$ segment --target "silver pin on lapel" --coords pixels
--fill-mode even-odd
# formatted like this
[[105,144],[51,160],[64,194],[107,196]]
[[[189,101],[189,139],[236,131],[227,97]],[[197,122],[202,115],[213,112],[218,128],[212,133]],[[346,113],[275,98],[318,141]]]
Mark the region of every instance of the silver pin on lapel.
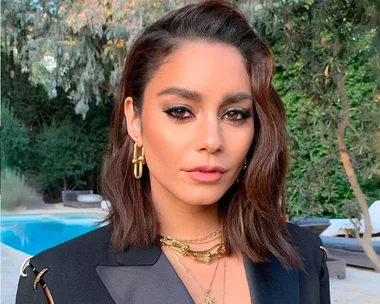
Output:
[[326,262],[328,257],[328,252],[326,248],[322,246],[320,246],[320,249],[324,252],[325,260]]
[[30,265],[29,264],[30,259],[34,256],[30,256],[32,257],[27,258],[21,266],[20,269],[20,276],[25,277],[27,277],[27,274],[25,272],[26,267]]

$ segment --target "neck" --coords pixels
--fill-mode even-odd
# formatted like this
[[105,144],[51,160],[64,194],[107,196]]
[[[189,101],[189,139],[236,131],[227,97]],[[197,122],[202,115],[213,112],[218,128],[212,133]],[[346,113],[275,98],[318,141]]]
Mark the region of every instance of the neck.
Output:
[[182,239],[191,239],[203,237],[211,233],[220,228],[220,223],[218,217],[218,203],[207,205],[192,205],[161,191],[155,191],[152,186],[152,200],[157,214],[159,225],[158,231],[160,235],[174,237]]
[[217,204],[213,204],[212,206],[180,206],[178,204],[168,204],[164,206],[160,205],[155,205],[158,216],[159,224],[159,233],[164,236],[169,236],[184,239],[191,239],[203,237],[220,228],[219,222],[217,218]]

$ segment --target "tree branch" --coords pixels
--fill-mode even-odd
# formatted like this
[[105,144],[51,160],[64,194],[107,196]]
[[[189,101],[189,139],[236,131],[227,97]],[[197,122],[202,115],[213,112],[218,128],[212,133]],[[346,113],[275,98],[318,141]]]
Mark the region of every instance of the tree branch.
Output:
[[360,228],[356,227],[356,238],[369,258],[374,264],[376,268],[380,271],[380,258],[373,249],[372,242],[372,227],[366,198],[362,191],[350,159],[344,139],[345,130],[349,124],[349,118],[350,106],[344,82],[344,68],[342,67],[338,70],[337,79],[338,89],[342,104],[342,119],[338,126],[337,136],[338,144],[342,162],[350,184],[359,203],[363,216],[365,230],[364,231],[363,237],[360,237]]

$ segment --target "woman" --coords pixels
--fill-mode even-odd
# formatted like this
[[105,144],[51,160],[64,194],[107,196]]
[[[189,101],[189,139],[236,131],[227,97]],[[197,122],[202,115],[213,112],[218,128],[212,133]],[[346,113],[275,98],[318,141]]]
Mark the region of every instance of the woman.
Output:
[[48,298],[56,303],[274,303],[329,303],[329,278],[320,238],[308,231],[287,223],[284,216],[284,186],[288,160],[284,106],[271,83],[274,70],[274,59],[268,47],[254,32],[241,12],[233,5],[224,1],[205,1],[178,9],[147,28],[136,38],[127,58],[114,111],[110,148],[104,163],[102,175],[102,193],[112,204],[107,220],[109,225],[39,254],[31,259],[20,280],[16,303],[43,303]]

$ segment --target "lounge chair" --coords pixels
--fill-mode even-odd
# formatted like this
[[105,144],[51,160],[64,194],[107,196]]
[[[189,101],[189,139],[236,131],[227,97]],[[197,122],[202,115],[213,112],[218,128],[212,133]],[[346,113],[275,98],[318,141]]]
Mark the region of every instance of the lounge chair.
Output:
[[317,217],[293,217],[290,222],[297,225],[308,229],[319,235],[322,231],[323,231],[330,225],[329,218]]
[[[355,228],[353,224],[350,219],[330,219],[331,225],[327,228],[320,234],[323,236],[330,236],[345,235],[347,230],[354,230]],[[371,220],[372,228],[372,234],[380,234],[380,200],[376,200],[369,208],[369,212]],[[359,222],[360,228],[360,233],[364,233],[364,221],[362,218]],[[357,220],[358,219],[352,219]]]
[[95,193],[94,195],[92,190],[81,190],[71,191],[67,190],[69,191],[62,191],[62,201],[63,199],[64,206],[78,208],[88,208],[101,207],[101,202],[103,199],[100,195],[96,194]]
[[[375,269],[375,265],[372,263],[364,252],[360,244],[356,239],[352,238],[322,236],[320,236],[323,243],[323,246],[327,249],[329,258],[336,259],[345,260],[346,264],[368,268]],[[377,254],[380,254],[380,241],[372,241],[373,246]]]

